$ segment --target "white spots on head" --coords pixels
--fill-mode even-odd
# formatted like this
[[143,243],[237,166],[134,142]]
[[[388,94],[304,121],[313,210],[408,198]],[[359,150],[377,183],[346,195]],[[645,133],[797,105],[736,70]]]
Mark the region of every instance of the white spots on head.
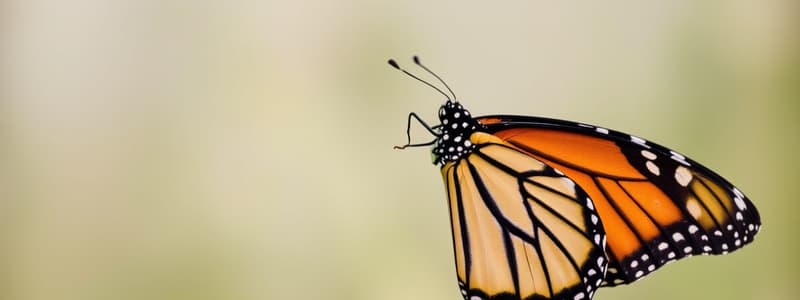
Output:
[[683,240],[684,240],[684,236],[679,232],[677,232],[672,235],[673,240],[677,242]]
[[649,160],[655,160],[657,157],[657,155],[652,152],[648,150],[641,150],[641,155]]
[[664,242],[662,242],[658,245],[658,249],[662,251],[667,249],[669,247],[668,243]]
[[682,186],[685,187],[690,183],[693,177],[693,176],[690,171],[686,168],[682,166],[678,166],[678,167],[675,171],[675,172],[674,176],[677,183]]
[[598,127],[594,130],[596,130],[596,132],[604,134],[608,134],[609,132],[609,130],[601,127]]
[[697,232],[700,229],[695,225],[690,225],[688,228],[689,233],[693,234]]
[[439,111],[439,115],[442,116],[443,116],[447,113],[446,112],[444,107],[441,107]]
[[647,161],[645,165],[650,172],[655,175],[658,176],[660,175],[660,170],[658,166],[652,161]]

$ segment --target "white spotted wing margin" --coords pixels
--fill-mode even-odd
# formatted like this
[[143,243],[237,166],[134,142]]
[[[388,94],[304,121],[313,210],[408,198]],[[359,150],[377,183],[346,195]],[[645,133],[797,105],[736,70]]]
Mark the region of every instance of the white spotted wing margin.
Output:
[[606,237],[592,202],[581,188],[560,172],[502,142],[488,141],[477,145],[476,149],[466,158],[443,165],[442,170],[448,194],[457,275],[462,296],[467,300],[492,299],[590,299],[603,281],[608,263],[604,251]]

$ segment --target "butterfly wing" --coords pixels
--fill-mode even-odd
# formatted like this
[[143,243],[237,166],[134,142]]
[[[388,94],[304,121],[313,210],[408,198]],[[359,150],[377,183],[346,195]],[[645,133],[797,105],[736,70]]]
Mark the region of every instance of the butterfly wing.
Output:
[[486,116],[478,119],[492,134],[523,152],[561,171],[578,184],[591,198],[604,225],[608,240],[607,247],[609,265],[604,284],[610,286],[632,282],[674,260],[698,254],[724,254],[737,249],[752,241],[760,226],[760,217],[754,206],[740,191],[714,172],[676,152],[640,138],[600,127],[547,118],[508,116]]
[[590,299],[602,282],[608,262],[603,251],[605,240],[602,224],[590,199],[572,180],[535,158],[488,134],[477,132],[469,138],[476,147],[467,157],[444,165],[442,171],[448,195],[458,279],[462,294],[467,299]]

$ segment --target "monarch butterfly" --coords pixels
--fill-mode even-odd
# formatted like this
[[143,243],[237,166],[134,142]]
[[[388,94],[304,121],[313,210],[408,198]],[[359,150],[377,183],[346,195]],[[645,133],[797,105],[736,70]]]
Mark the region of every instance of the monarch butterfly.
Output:
[[[449,94],[403,69],[393,60],[388,60],[391,66],[435,89],[448,99],[438,112],[440,124],[430,127],[413,112],[408,115],[407,133],[408,143],[397,148],[433,146],[434,164],[440,166],[447,194],[458,282],[463,299],[591,299],[598,287],[630,284],[672,261],[691,256],[726,254],[751,242],[760,228],[760,217],[755,207],[742,192],[716,173],[677,152],[635,136],[588,124],[538,117],[504,115],[473,117],[458,101],[450,87],[415,57],[413,62],[443,83]],[[412,117],[436,137],[428,143],[412,144],[410,134]]]

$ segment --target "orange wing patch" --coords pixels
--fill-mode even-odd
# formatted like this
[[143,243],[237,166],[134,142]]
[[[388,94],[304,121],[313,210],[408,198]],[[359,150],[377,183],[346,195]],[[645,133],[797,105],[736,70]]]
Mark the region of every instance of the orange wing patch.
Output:
[[630,165],[618,146],[612,141],[595,138],[589,136],[553,130],[524,128],[515,128],[494,133],[501,139],[525,145],[535,145],[537,151],[557,155],[560,160],[592,171],[593,173],[622,178],[638,179],[642,180],[646,178]]
[[[614,142],[584,135],[545,129],[516,128],[497,132],[496,136],[526,150],[535,157],[563,172],[583,188],[593,200],[604,224],[605,230],[614,234],[608,236],[608,246],[617,261],[621,261],[643,247],[645,242],[660,234],[657,227],[646,215],[645,211],[655,215],[661,226],[672,224],[682,219],[679,208],[671,201],[653,184],[645,181],[646,177],[634,168],[630,164],[618,146]],[[616,181],[608,178],[619,180],[621,184],[633,184],[637,189],[636,194],[647,200],[640,203],[629,197]],[[545,152],[548,156],[540,154]],[[534,149],[524,149],[530,147]]]
[[[630,136],[630,142],[618,139],[626,135],[614,132],[616,139],[569,131],[529,127],[519,127],[495,132],[495,136],[563,173],[581,186],[593,201],[607,234],[607,250],[610,260],[605,285],[615,285],[635,281],[670,261],[698,254],[723,254],[738,248],[751,239],[758,229],[758,216],[740,192],[731,186],[725,187],[723,179],[712,179],[710,171],[698,171],[680,154],[656,145],[647,145],[646,141]],[[597,132],[608,135],[608,129]]]

